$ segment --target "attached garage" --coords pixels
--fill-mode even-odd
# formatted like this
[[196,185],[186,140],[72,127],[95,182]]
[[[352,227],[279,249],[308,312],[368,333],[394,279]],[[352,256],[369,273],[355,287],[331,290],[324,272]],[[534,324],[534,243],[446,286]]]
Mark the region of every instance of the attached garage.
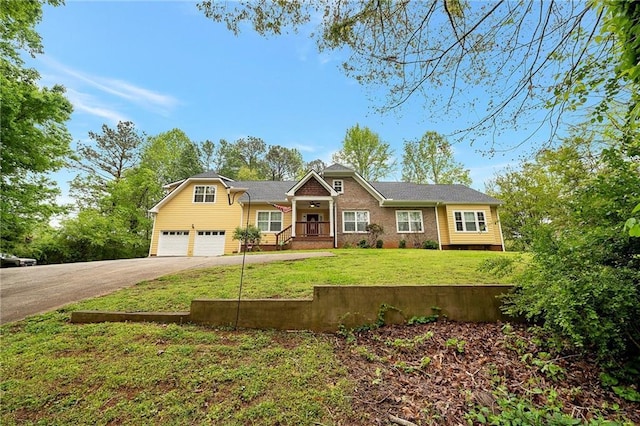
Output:
[[189,241],[189,231],[161,231],[159,236],[158,245],[157,256],[187,256]]
[[225,230],[212,230],[210,231],[197,231],[195,238],[193,254],[195,256],[219,256],[224,254],[225,244]]

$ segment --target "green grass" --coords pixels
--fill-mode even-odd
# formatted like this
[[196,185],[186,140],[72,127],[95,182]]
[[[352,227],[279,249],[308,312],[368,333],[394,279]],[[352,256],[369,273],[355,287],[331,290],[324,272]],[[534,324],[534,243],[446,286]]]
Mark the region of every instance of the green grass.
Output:
[[[110,295],[73,304],[54,312],[36,316],[1,327],[0,368],[0,423],[4,425],[149,424],[300,425],[357,423],[357,415],[351,412],[349,400],[353,385],[335,358],[330,336],[269,331],[231,331],[191,325],[184,326],[134,323],[70,324],[68,311],[78,309],[171,311],[188,310],[192,298],[233,298],[237,296],[240,268],[234,266],[191,271],[146,282]],[[418,250],[336,250],[336,257],[246,266],[243,297],[310,297],[314,285],[447,284],[473,284],[509,282],[509,277],[499,279],[475,270],[483,260],[511,254],[480,252],[445,252]]]
[[[512,276],[498,277],[486,272],[477,271],[479,266],[485,259],[516,256],[512,253],[461,251],[441,251],[398,249],[355,249],[351,250],[334,250],[335,257],[321,257],[295,261],[287,261],[264,264],[247,264],[244,277],[242,298],[312,298],[314,285],[428,285],[451,284],[507,284],[512,282]],[[73,305],[70,309],[113,310],[124,311],[189,311],[191,300],[197,298],[232,299],[237,297],[241,266],[230,266],[184,272],[141,283],[112,295]]]

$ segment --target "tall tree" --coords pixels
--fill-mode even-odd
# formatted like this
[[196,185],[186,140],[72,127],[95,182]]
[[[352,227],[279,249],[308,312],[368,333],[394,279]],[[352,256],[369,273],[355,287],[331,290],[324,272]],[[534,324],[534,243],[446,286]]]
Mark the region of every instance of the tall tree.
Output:
[[142,149],[141,162],[141,166],[155,171],[157,176],[158,183],[162,185],[171,182],[177,181],[202,172],[204,168],[200,159],[200,151],[196,144],[180,129],[176,128],[147,138]]
[[257,174],[263,180],[266,176],[266,166],[264,160],[264,156],[267,151],[267,144],[260,138],[249,136],[248,137],[239,139],[235,142],[235,154],[237,155],[243,166]]
[[143,139],[137,131],[133,122],[127,121],[120,121],[114,129],[105,124],[102,125],[102,133],[88,132],[89,138],[93,140],[93,144],[78,144],[78,152],[79,156],[78,167],[86,172],[108,180],[121,178],[124,171],[134,166],[139,160],[140,149]]
[[302,156],[298,150],[275,145],[276,146],[270,146],[266,155],[265,156],[265,162],[269,171],[270,179],[280,181],[292,179],[299,175],[303,167],[303,161]]
[[554,149],[545,149],[538,152],[533,159],[525,161],[517,168],[510,168],[496,175],[487,185],[486,192],[504,202],[500,210],[501,225],[506,241],[512,250],[528,250],[534,242],[540,227],[553,222],[556,226],[565,225],[570,221],[568,207],[576,189],[581,187],[593,174],[597,173],[600,166],[600,153],[603,148],[590,139],[575,135],[565,139],[559,147]]
[[388,144],[381,141],[379,135],[375,133],[366,127],[362,128],[357,124],[348,130],[343,141],[342,149],[333,155],[333,161],[351,167],[367,180],[375,181],[385,177],[393,171],[395,164],[392,159],[393,152]]
[[79,144],[77,151],[78,157],[75,162],[75,166],[83,172],[71,181],[71,192],[78,201],[81,206],[91,206],[107,194],[109,182],[113,180],[120,180],[125,172],[138,164],[143,139],[136,129],[134,123],[128,121],[124,122],[120,121],[114,129],[105,124],[102,127],[102,133],[89,132],[89,138],[95,142],[91,144]]
[[217,149],[214,143],[210,140],[206,140],[200,144],[200,148],[201,158],[201,162],[205,170],[217,170],[214,165],[215,163],[215,159],[218,155]]
[[261,138],[250,136],[245,138],[241,138],[232,143],[225,140],[220,140],[218,151],[221,162],[217,172],[229,178],[236,179],[241,179],[240,170],[245,178],[249,176],[253,178],[245,180],[260,180],[267,179],[269,175],[267,166],[265,162],[264,157],[267,151],[267,145]]
[[[72,106],[64,96],[64,87],[57,85],[51,88],[41,87],[38,83],[40,76],[35,70],[24,68],[21,52],[26,51],[33,56],[42,52],[41,39],[35,28],[42,18],[42,2],[1,0],[0,7],[0,186],[0,250],[13,251],[39,222],[47,222],[53,213],[61,212],[54,199],[59,192],[55,182],[48,178],[47,174],[62,168],[71,152],[69,145],[71,140],[65,124],[72,112]],[[63,2],[51,0],[46,2],[55,7]]]
[[320,159],[316,159],[306,163],[305,167],[306,171],[312,170],[319,174],[321,174],[327,166],[325,162]]
[[175,172],[178,177],[182,179],[204,172],[205,168],[202,163],[200,150],[197,144],[191,142],[184,147],[184,148],[180,153]]
[[468,169],[464,169],[463,165],[455,161],[451,145],[445,137],[433,131],[427,131],[419,141],[408,141],[404,143],[404,151],[402,163],[402,179],[407,182],[411,182],[423,184],[429,183],[438,184],[458,184],[471,185],[471,180]]

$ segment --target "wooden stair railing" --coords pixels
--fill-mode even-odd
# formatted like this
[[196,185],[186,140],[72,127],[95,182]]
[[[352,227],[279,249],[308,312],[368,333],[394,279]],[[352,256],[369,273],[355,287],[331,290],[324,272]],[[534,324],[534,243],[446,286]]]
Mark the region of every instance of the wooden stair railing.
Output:
[[292,227],[291,225],[284,229],[280,232],[276,234],[276,250],[282,250],[286,244],[290,242],[292,239]]

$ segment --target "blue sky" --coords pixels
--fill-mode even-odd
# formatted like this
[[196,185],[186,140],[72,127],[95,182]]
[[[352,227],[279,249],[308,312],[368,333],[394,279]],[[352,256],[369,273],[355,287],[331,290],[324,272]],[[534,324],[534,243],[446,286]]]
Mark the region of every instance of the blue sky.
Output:
[[[306,162],[319,158],[330,164],[332,154],[339,149],[347,129],[357,124],[369,127],[391,146],[400,164],[403,141],[418,139],[429,129],[446,135],[467,125],[476,115],[471,111],[462,112],[462,119],[449,115],[434,115],[422,107],[423,99],[414,99],[399,110],[383,115],[374,110],[383,100],[384,93],[362,86],[342,73],[339,65],[348,57],[345,52],[319,53],[313,40],[303,34],[264,38],[248,30],[236,37],[223,26],[205,18],[192,1],[158,2],[117,1],[105,2],[67,0],[67,4],[56,8],[45,6],[43,20],[37,28],[43,39],[45,53],[27,63],[41,72],[43,85],[63,84],[75,111],[68,127],[73,136],[73,147],[80,141],[87,144],[89,131],[99,132],[103,123],[114,127],[119,120],[132,120],[140,131],[153,135],[176,128],[182,129],[193,141],[226,139],[230,142],[246,136],[261,137],[267,144],[298,148]],[[454,145],[456,159],[470,169],[474,188],[484,190],[486,180],[509,164],[514,164],[523,151],[514,151],[490,157],[481,155],[482,141],[471,146],[463,141]],[[75,171],[64,170],[54,175],[65,194]],[[507,133],[502,136],[516,145],[523,137]],[[399,171],[387,180],[400,180]],[[447,96],[435,91],[432,96]]]

